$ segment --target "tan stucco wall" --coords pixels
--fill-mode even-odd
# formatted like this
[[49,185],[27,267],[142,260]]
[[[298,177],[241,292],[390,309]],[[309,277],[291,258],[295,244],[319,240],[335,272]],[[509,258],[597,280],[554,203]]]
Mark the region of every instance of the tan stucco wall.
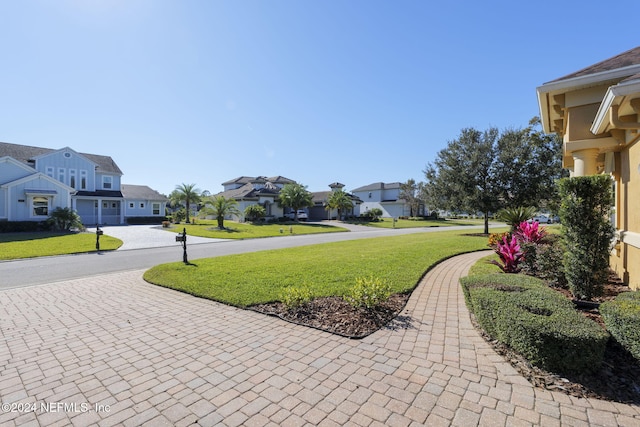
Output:
[[[618,184],[617,204],[617,229],[640,234],[640,142],[635,142],[620,153],[619,160],[616,165],[616,176]],[[614,252],[611,258],[611,266],[624,281],[631,287],[635,289],[640,289],[640,248],[621,243],[619,254]]]
[[597,136],[590,132],[591,125],[599,107],[599,103],[586,105],[569,108],[567,112],[567,124],[566,133],[564,137],[565,142],[589,139],[595,139]]

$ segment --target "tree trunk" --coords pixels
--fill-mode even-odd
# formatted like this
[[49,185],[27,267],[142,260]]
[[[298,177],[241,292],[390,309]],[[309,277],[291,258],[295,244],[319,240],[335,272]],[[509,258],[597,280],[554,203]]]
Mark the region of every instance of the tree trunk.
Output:
[[220,230],[224,229],[224,217],[220,216],[218,216],[217,219],[218,227]]
[[485,212],[484,215],[484,234],[489,234],[489,217],[488,212]]

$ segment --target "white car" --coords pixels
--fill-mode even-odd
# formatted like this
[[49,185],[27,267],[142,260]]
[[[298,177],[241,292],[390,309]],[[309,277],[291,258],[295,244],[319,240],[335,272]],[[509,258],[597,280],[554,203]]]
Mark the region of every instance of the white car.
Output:
[[536,222],[543,224],[548,224],[553,222],[549,217],[549,216],[542,214],[544,215],[539,215],[535,216],[531,219],[528,220],[529,223]]
[[[308,220],[308,216],[305,210],[298,210],[297,213],[297,219],[300,221],[306,221]],[[290,212],[290,213],[283,215],[286,217],[290,219],[295,219],[295,215],[294,212]]]

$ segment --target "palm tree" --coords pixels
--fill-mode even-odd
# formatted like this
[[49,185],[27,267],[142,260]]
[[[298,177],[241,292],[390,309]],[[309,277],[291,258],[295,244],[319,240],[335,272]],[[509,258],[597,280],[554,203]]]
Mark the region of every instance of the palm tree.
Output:
[[209,214],[215,216],[220,230],[224,229],[224,222],[225,216],[232,215],[240,216],[241,213],[238,208],[238,203],[235,199],[227,198],[221,195],[211,197],[205,202],[206,206],[205,211]]
[[279,194],[279,201],[282,206],[291,208],[294,212],[294,220],[298,222],[298,210],[311,205],[313,196],[306,188],[307,187],[297,183],[290,183],[284,185]]
[[171,193],[170,198],[172,206],[175,206],[184,202],[186,209],[186,223],[190,223],[189,212],[190,214],[190,205],[193,203],[199,203],[201,199],[201,193],[195,184],[186,184],[182,183],[181,185],[177,185],[175,190]]
[[340,189],[332,192],[332,193],[327,202],[325,209],[329,210],[336,209],[338,213],[338,219],[342,219],[342,214],[343,210],[346,213],[353,208],[353,204],[352,200],[347,193]]

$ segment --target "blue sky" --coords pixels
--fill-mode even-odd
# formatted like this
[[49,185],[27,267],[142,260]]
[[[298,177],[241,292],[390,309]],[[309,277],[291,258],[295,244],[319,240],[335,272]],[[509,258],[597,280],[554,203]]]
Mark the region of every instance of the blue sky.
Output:
[[282,175],[308,186],[311,191],[327,190],[330,182],[341,181],[348,190],[379,181],[424,180],[423,169],[463,128],[524,127],[538,111],[535,89],[539,85],[637,46],[637,27],[617,23],[640,11],[640,2],[620,1],[612,12],[577,1],[500,2],[335,0],[227,0],[88,0],[0,1],[0,141],[53,148],[71,147],[77,151],[112,156],[124,172],[123,183],[146,184],[168,195],[179,183],[195,183],[201,189],[219,193],[222,182],[243,175]]

